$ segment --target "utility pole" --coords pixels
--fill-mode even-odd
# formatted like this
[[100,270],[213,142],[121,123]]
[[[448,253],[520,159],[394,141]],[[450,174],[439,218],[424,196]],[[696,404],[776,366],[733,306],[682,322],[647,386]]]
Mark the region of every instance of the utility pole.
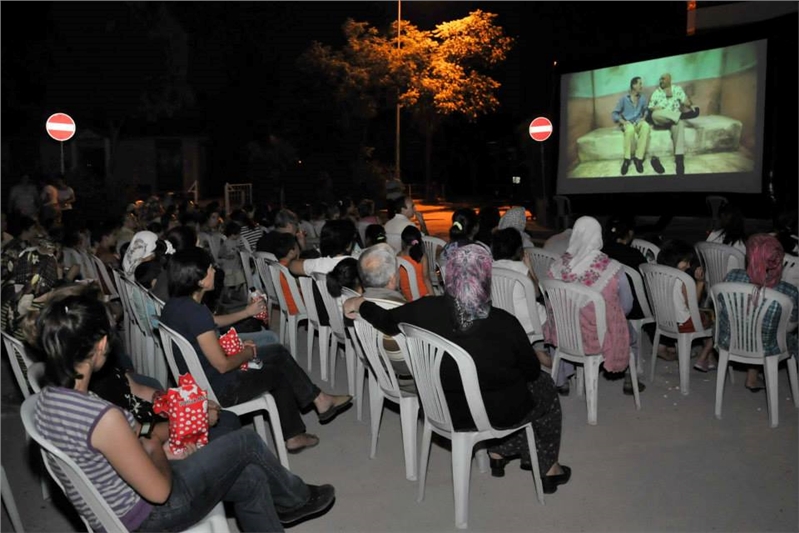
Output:
[[[400,181],[400,113],[399,92],[399,88],[397,93],[396,116],[395,148],[395,178]],[[401,0],[398,0],[397,36],[397,42],[398,58],[401,47],[400,41],[401,27]]]

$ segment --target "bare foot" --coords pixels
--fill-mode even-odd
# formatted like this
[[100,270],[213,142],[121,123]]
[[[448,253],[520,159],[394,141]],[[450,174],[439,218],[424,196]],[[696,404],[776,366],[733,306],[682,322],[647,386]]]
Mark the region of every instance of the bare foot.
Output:
[[344,404],[352,400],[352,397],[348,395],[332,395],[322,392],[313,400],[318,413],[323,413],[334,407]]
[[312,448],[319,444],[320,439],[312,434],[304,433],[293,437],[285,441],[287,450],[292,453],[297,453],[306,448]]

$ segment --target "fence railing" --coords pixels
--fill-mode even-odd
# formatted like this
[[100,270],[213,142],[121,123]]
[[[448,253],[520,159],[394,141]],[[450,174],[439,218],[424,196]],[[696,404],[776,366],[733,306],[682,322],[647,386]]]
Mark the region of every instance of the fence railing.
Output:
[[248,204],[252,204],[252,183],[242,184],[235,184],[225,183],[224,193],[225,209],[228,214],[234,209],[241,207]]
[[196,179],[188,189],[187,192],[193,194],[193,197],[195,205],[199,204],[198,203],[199,193],[198,186],[198,182]]

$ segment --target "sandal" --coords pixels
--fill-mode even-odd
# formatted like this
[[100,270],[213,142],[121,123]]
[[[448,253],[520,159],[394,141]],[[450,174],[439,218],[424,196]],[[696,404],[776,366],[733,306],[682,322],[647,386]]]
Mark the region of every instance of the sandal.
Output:
[[297,447],[293,448],[287,448],[287,452],[290,454],[297,454],[304,450],[308,448],[313,448],[319,444],[320,440],[316,435],[307,433],[303,434],[305,443]]
[[341,403],[333,405],[324,412],[319,414],[318,419],[321,424],[325,424],[331,421],[341,412],[351,406],[353,398],[352,396],[347,395]]

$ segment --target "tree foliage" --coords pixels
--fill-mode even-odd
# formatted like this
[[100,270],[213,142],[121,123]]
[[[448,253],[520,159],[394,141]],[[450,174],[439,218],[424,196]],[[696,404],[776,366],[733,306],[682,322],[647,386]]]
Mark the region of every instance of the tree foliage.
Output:
[[434,132],[445,117],[460,116],[471,122],[499,107],[496,92],[501,84],[490,76],[490,69],[505,60],[514,42],[495,21],[497,15],[477,10],[463,18],[438,24],[433,30],[422,30],[411,23],[403,21],[382,32],[366,23],[349,20],[343,26],[346,43],[339,51],[316,41],[300,59],[300,67],[305,71],[321,75],[333,87],[336,100],[351,116],[367,120],[375,117],[379,111],[389,109],[398,102],[412,117],[426,138],[426,179],[430,182],[430,145]]

